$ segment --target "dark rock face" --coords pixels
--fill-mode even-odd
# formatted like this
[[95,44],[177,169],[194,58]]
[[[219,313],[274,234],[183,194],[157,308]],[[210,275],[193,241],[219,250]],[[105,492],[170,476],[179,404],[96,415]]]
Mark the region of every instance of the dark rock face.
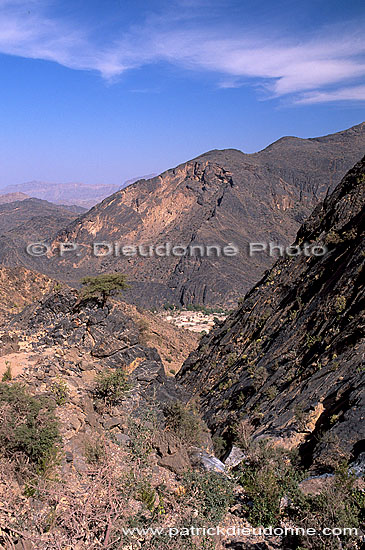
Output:
[[333,470],[332,457],[356,461],[364,450],[365,434],[364,347],[364,258],[365,157],[345,177],[330,196],[316,208],[306,223],[300,228],[295,243],[300,245],[305,242],[327,246],[328,252],[322,256],[299,256],[279,261],[246,296],[239,308],[202,340],[197,351],[190,355],[178,377],[185,386],[200,396],[206,422],[213,431],[224,435],[229,439],[234,425],[242,418],[254,424],[254,438],[270,438],[290,447],[298,447],[303,463],[321,473]]
[[[365,122],[346,131],[314,139],[282,138],[261,152],[248,155],[236,150],[212,151],[149,180],[142,180],[112,195],[58,233],[51,243],[53,253],[48,257],[34,258],[9,251],[5,242],[2,257],[3,262],[16,262],[76,285],[82,276],[115,270],[125,272],[133,285],[125,295],[126,300],[147,307],[166,303],[224,305],[233,306],[275,261],[267,252],[249,258],[248,242],[290,244],[300,226],[315,206],[341,179],[349,168],[362,157],[365,149]],[[202,257],[198,253],[192,256],[144,257],[112,254],[96,257],[92,253],[91,243],[104,241],[124,245],[157,245],[169,242],[176,245],[217,245],[221,247],[233,242],[239,249],[238,256]],[[80,248],[59,258],[59,244],[73,241]]]

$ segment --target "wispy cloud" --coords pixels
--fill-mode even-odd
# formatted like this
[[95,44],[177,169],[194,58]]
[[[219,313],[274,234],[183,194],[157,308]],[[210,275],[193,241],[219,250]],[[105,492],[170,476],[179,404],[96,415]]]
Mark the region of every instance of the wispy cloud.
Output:
[[[363,101],[365,88],[360,81],[365,75],[365,43],[360,25],[348,27],[319,29],[317,35],[299,39],[293,36],[274,35],[271,29],[266,32],[234,28],[218,27],[208,22],[202,28],[192,16],[186,17],[175,14],[174,18],[153,14],[140,25],[132,28],[121,28],[119,36],[108,42],[106,38],[102,45],[93,37],[92,29],[46,14],[47,2],[39,0],[23,2],[19,0],[0,0],[0,52],[23,57],[53,61],[73,69],[98,71],[105,79],[114,79],[127,70],[163,61],[196,71],[209,71],[217,74],[217,86],[224,88],[237,87],[250,81],[264,90],[267,98],[288,96],[295,103],[316,103],[330,101]],[[192,4],[191,0],[180,0],[180,4]],[[200,9],[204,2],[198,2]]]
[[89,30],[77,24],[51,17],[46,15],[47,2],[40,0],[31,0],[25,2],[21,0],[0,0],[0,53],[34,59],[38,59],[56,62],[68,68],[82,70],[96,70],[106,79],[120,74],[129,67],[122,64],[117,51],[110,49],[101,50],[93,40]]
[[325,91],[316,91],[310,92],[303,94],[300,98],[296,100],[296,103],[303,103],[309,104],[329,102],[336,101],[365,101],[365,85],[359,85],[361,86],[346,87],[335,90]]

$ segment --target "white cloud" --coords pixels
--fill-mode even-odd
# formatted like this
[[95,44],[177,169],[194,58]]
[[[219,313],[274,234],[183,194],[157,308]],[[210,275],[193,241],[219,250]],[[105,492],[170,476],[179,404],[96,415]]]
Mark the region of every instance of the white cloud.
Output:
[[294,102],[301,104],[310,104],[327,102],[338,101],[365,101],[365,85],[358,86],[348,87],[330,91],[316,91],[305,93]]
[[310,103],[341,100],[362,100],[364,87],[356,82],[365,76],[365,43],[360,30],[356,32],[356,24],[338,29],[319,29],[317,37],[302,38],[273,36],[272,30],[260,29],[256,37],[243,30],[228,30],[224,27],[212,28],[209,23],[198,26],[194,18],[176,13],[174,17],[153,15],[140,26],[129,29],[121,29],[119,39],[115,39],[100,46],[92,34],[91,29],[83,28],[79,24],[46,15],[47,2],[40,0],[25,3],[20,0],[0,0],[0,52],[29,58],[49,60],[73,69],[98,71],[106,80],[116,78],[126,70],[161,61],[166,61],[192,70],[217,72],[217,85],[222,88],[236,87],[252,78],[255,85],[260,84],[270,97],[290,96],[295,103]]

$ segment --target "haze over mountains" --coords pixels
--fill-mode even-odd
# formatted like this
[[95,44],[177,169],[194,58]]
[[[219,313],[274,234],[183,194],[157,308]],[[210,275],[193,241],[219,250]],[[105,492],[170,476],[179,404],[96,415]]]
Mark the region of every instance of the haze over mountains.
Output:
[[[149,180],[141,180],[112,195],[57,233],[50,232],[48,237],[53,252],[47,257],[28,257],[13,246],[8,246],[2,257],[8,266],[18,263],[76,285],[82,276],[115,270],[125,272],[133,286],[126,294],[126,299],[144,306],[160,306],[165,303],[222,305],[231,306],[258,280],[275,259],[267,253],[248,256],[248,242],[273,242],[286,246],[291,244],[298,228],[314,207],[341,179],[344,175],[363,155],[365,148],[365,122],[349,129],[324,137],[305,139],[290,137],[282,138],[262,151],[254,154],[246,154],[234,149],[211,151]],[[125,245],[162,244],[169,242],[178,245],[226,245],[232,242],[239,248],[239,255],[230,257],[187,257],[130,257],[110,255],[96,257],[91,254],[91,243],[103,241]],[[74,242],[80,247],[75,254],[68,253],[62,259],[57,254],[59,243]]]
[[138,180],[144,178],[150,178],[156,174],[149,174],[136,178],[130,179],[119,185],[104,184],[96,185],[77,182],[57,183],[52,183],[37,181],[32,181],[20,184],[9,185],[0,190],[0,193],[8,194],[19,193],[51,202],[56,204],[71,205],[78,205],[86,209],[88,209],[118,190],[125,187]]

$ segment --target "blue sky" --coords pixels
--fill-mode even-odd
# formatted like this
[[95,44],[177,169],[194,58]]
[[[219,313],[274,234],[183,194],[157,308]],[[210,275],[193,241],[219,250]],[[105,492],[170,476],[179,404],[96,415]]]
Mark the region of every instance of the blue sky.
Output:
[[167,169],[210,149],[232,147],[248,152],[259,150],[283,135],[310,137],[342,130],[364,120],[365,94],[365,10],[363,1],[311,0],[306,1],[182,0],[62,0],[0,0],[0,187],[34,179],[46,181],[82,181],[90,183],[119,183],[132,177]]

